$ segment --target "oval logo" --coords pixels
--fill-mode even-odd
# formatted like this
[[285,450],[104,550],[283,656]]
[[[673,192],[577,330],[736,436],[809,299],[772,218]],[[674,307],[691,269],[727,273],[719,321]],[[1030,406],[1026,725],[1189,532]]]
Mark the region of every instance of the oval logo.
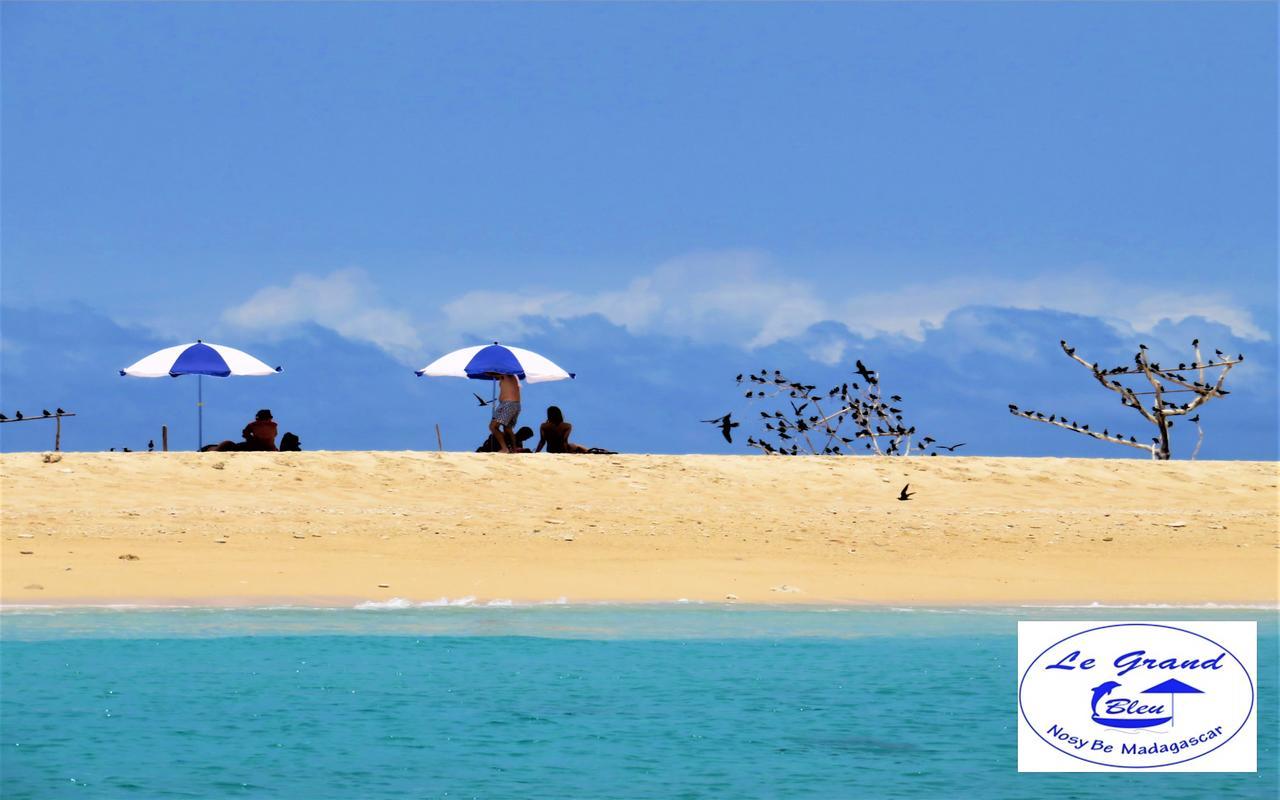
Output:
[[1114,623],[1084,629],[1058,640],[1034,658],[1020,677],[1018,695],[1020,713],[1037,737],[1064,754],[1098,766],[1132,769],[1167,767],[1200,758],[1222,747],[1244,728],[1254,714],[1255,686],[1248,669],[1230,650],[1208,637],[1170,623]]

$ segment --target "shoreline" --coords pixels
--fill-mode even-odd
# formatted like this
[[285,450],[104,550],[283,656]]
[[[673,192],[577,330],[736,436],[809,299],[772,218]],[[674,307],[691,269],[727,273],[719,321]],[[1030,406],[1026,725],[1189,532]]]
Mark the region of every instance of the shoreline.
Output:
[[[400,598],[414,604],[472,597],[475,608],[490,603],[637,604],[860,607],[1276,607],[1280,466],[1272,462],[1149,462],[1132,460],[956,457],[894,459],[846,458],[770,459],[758,456],[506,456],[468,453],[310,452],[306,453],[63,453],[56,463],[44,463],[39,453],[0,454],[0,609],[28,605],[66,608],[93,605],[346,608]],[[904,482],[918,493],[909,503],[896,500]]]
[[796,611],[934,611],[948,613],[970,611],[1078,610],[1223,611],[1243,610],[1280,613],[1280,604],[1224,603],[1183,604],[1173,603],[997,603],[897,604],[878,602],[755,602],[684,600],[626,602],[603,600],[568,600],[512,601],[500,598],[485,601],[477,598],[438,598],[434,600],[413,600],[395,597],[384,601],[352,599],[351,603],[327,604],[283,601],[277,597],[261,604],[246,598],[231,602],[214,602],[200,598],[186,603],[142,600],[131,602],[124,600],[97,603],[83,600],[62,601],[54,598],[42,603],[0,603],[0,614],[42,611],[253,611],[420,611],[456,609],[501,611],[564,608],[577,609],[660,610],[683,608]]

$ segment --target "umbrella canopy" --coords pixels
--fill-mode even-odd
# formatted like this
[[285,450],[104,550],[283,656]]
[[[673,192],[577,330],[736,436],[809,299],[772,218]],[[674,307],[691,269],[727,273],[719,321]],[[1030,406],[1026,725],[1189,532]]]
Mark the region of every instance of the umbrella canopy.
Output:
[[496,375],[513,375],[529,383],[547,382],[575,378],[574,374],[566,371],[545,357],[524,349],[495,344],[469,347],[457,350],[443,356],[422,369],[414,371],[419,376],[442,377],[456,377],[483,380],[490,380]]
[[176,377],[189,374],[223,377],[232,376],[262,376],[281,372],[281,367],[271,367],[258,359],[240,350],[222,345],[205,343],[198,341],[162,349],[119,371],[121,376],[146,377]]

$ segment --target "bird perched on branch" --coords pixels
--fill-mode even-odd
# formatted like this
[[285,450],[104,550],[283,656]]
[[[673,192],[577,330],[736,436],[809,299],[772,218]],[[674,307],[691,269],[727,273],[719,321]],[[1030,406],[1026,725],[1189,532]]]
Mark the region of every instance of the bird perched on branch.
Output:
[[15,416],[17,420],[21,420],[24,419],[24,416],[20,410],[16,411],[15,412]]
[[739,427],[740,423],[733,422],[731,418],[733,414],[729,413],[719,418],[708,420],[702,420],[701,422],[715,425],[719,427],[723,436],[727,442],[732,443],[731,432],[733,428]]
[[43,409],[42,412],[42,416],[44,417],[48,417],[52,416],[51,412],[47,409]]
[[56,415],[60,416],[65,415],[69,413],[60,407],[55,410]]

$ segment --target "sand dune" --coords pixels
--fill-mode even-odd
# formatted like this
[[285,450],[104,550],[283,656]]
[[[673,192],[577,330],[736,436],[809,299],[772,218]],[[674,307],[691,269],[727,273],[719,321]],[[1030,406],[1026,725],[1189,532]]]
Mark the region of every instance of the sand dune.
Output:
[[[0,456],[3,525],[0,597],[4,603],[127,602],[348,604],[369,599],[588,600],[873,603],[1277,603],[1279,466],[1273,463],[964,458],[871,459],[690,456],[517,456],[399,452],[317,452],[296,454],[64,454],[57,463],[44,463],[39,453]],[[918,493],[907,503],[895,499],[908,481]]]

